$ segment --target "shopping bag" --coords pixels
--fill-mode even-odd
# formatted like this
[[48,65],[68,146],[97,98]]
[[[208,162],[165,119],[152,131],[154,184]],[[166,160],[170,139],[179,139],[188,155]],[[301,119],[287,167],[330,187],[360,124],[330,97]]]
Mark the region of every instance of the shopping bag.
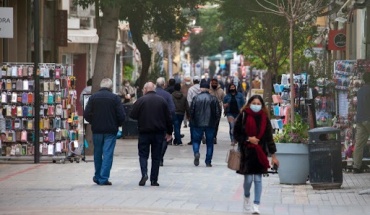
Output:
[[233,148],[229,150],[227,156],[227,167],[232,170],[238,171],[240,167],[240,159],[241,155],[239,150]]

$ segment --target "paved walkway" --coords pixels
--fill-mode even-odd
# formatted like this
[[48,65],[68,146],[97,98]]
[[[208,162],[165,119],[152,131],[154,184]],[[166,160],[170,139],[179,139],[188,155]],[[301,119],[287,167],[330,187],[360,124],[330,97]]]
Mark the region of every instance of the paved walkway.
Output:
[[[219,142],[215,147],[213,167],[208,169],[204,164],[205,146],[201,146],[201,164],[197,167],[193,166],[192,146],[169,146],[165,159],[164,166],[160,170],[159,180],[160,186],[156,187],[147,186],[139,188],[140,172],[137,153],[137,140],[131,139],[122,139],[117,142],[113,167],[111,173],[111,180],[114,186],[97,186],[92,181],[94,168],[92,162],[56,164],[51,163],[31,164],[18,164],[0,163],[0,214],[144,214],[216,214],[245,214],[242,209],[243,195],[243,177],[226,168],[225,157],[226,153],[229,148],[228,126],[224,117],[220,125],[218,138]],[[309,184],[296,186],[279,184],[278,175],[273,175],[263,178],[263,191],[260,209],[262,214],[271,215],[299,215],[303,214],[336,215],[345,215],[370,214],[370,196],[366,194],[360,196],[359,192],[370,188],[370,173],[356,174],[344,173],[344,180],[342,189],[318,191],[313,189]],[[185,144],[189,139],[189,129],[183,129]],[[93,157],[87,157],[88,162]]]

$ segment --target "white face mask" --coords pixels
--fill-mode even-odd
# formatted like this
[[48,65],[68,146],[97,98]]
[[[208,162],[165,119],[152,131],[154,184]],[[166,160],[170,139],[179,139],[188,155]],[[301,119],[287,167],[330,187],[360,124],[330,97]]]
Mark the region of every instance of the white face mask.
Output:
[[128,83],[126,83],[125,86],[127,87],[131,84]]
[[253,112],[258,112],[262,109],[262,105],[258,105],[252,104],[251,103],[250,108]]

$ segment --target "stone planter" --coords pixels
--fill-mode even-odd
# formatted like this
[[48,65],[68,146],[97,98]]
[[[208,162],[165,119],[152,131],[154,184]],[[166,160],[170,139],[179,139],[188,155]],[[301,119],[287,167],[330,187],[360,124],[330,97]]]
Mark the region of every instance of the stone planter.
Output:
[[279,178],[281,184],[306,184],[307,179],[309,174],[309,169],[308,144],[286,143],[276,143],[277,150],[276,155],[280,163],[278,171]]

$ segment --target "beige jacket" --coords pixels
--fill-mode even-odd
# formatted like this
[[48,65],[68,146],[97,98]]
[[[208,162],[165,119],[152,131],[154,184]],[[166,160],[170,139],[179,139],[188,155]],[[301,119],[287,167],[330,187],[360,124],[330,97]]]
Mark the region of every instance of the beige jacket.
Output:
[[215,89],[214,89],[211,87],[210,86],[209,93],[217,98],[219,103],[222,109],[222,105],[225,95],[225,94],[220,85],[217,85],[219,86]]

